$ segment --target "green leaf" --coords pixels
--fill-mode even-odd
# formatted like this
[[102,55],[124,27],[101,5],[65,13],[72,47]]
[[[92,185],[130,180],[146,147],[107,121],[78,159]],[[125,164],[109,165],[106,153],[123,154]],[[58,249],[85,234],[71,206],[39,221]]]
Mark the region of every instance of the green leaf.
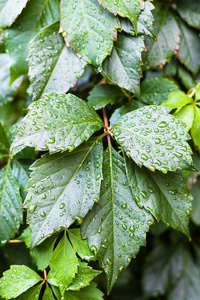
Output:
[[28,0],[21,0],[13,2],[12,0],[2,0],[0,4],[0,27],[7,27],[11,25],[13,25],[12,24],[25,6]]
[[21,222],[22,222],[22,203],[19,191],[19,187],[14,178],[12,172],[10,165],[10,161],[0,172],[0,241],[2,245],[6,242],[17,233]]
[[36,247],[34,247],[31,253],[32,257],[36,264],[38,269],[39,270],[43,271],[44,269],[48,267],[49,263],[57,237],[57,235],[53,235],[47,239],[42,243]]
[[109,84],[101,84],[95,86],[92,91],[90,91],[88,98],[88,104],[92,106],[95,110],[97,110],[107,105],[108,104],[114,104],[120,101],[124,98],[125,98],[125,94],[117,87],[113,86]]
[[38,285],[37,285],[33,287],[32,287],[22,294],[15,299],[17,300],[34,300],[39,299],[39,296],[41,289],[42,284]]
[[191,193],[194,199],[194,201],[192,201],[193,208],[192,213],[192,219],[195,224],[195,225],[199,226],[200,224],[200,178],[197,178],[197,182],[193,184],[191,189]]
[[[152,9],[154,9],[154,7],[151,2],[147,1],[145,2],[144,3],[145,7],[144,10],[142,10],[137,20],[137,34],[145,34],[151,37],[152,38],[154,37],[153,26],[153,16],[151,12]],[[120,21],[121,27],[123,31],[132,35],[136,35],[135,29],[134,28],[130,21],[127,19],[121,18]]]
[[140,93],[140,78],[142,77],[141,62],[141,53],[144,49],[144,43],[142,37],[140,36],[137,37],[127,36],[123,34],[119,34],[118,37],[117,42],[114,43],[114,46],[110,57],[107,57],[103,63],[102,67],[105,74],[112,82],[125,89],[137,95],[141,94]]
[[55,299],[53,295],[53,293],[49,286],[47,284],[46,287],[42,300],[52,300],[50,299],[54,300]]
[[186,90],[190,90],[191,88],[195,87],[196,83],[192,76],[191,72],[187,71],[184,66],[180,66],[178,69],[178,76],[182,83],[186,89]]
[[10,58],[9,54],[5,53],[1,54],[0,55],[0,91],[1,89],[0,98],[0,106],[4,105],[9,102],[13,100],[14,96],[17,94],[17,90],[22,80],[20,78],[14,83],[10,86]]
[[62,228],[67,228],[76,220],[80,223],[88,212],[99,199],[100,189],[100,185],[102,177],[102,169],[103,151],[102,142],[98,141],[100,137],[96,137],[89,140],[71,153],[66,152],[57,154],[50,156],[47,154],[33,164],[31,168],[33,171],[27,186],[28,194],[25,203],[25,207],[28,208],[28,219],[32,233],[32,247],[48,236],[52,235],[53,232],[58,231]]
[[199,100],[200,98],[200,82],[199,82],[196,87],[195,100]]
[[104,6],[102,7],[107,8],[110,12],[114,14],[118,14],[123,17],[127,17],[132,23],[135,29],[135,30],[137,34],[137,19],[140,14],[141,10],[142,2],[141,0],[134,0],[130,1],[128,0],[122,1],[118,0],[116,1],[104,0],[100,0],[100,3]]
[[72,282],[75,277],[75,275],[78,271],[78,263],[79,265],[78,259],[76,256],[75,251],[67,238],[65,233],[63,237],[54,251],[50,261],[51,274],[55,279],[58,285],[62,295],[63,295],[65,290]]
[[135,197],[139,207],[143,207],[153,215],[158,221],[162,220],[169,226],[184,233],[189,237],[190,236],[188,227],[189,223],[189,219],[190,211],[192,207],[191,203],[192,197],[189,193],[187,187],[187,179],[181,174],[173,173],[163,174],[159,172],[154,173],[149,171],[144,168],[140,168],[130,159],[126,159],[126,165],[128,181],[132,191],[133,196]]
[[5,156],[8,155],[9,151],[9,147],[10,147],[8,140],[7,135],[0,121],[0,158]]
[[79,77],[83,75],[84,69],[86,62],[83,61],[83,59],[79,59],[71,48],[67,48],[65,43],[61,34],[58,33],[59,27],[59,23],[57,22],[45,28],[36,36],[31,45],[29,55],[29,74],[32,86],[33,86],[33,100],[39,99],[43,93],[52,93],[50,92],[64,93],[71,87],[73,87]]
[[178,244],[179,245],[160,245],[154,248],[152,252],[147,256],[145,264],[143,277],[142,282],[146,297],[154,297],[159,295],[163,295],[168,292],[177,280],[177,279],[181,278],[184,264],[184,249],[182,245]]
[[43,280],[36,272],[25,266],[21,265],[12,265],[9,270],[5,271],[3,274],[3,276],[0,281],[0,295],[5,298],[8,299],[15,298],[20,295],[39,282]]
[[100,65],[107,55],[111,52],[113,45],[113,40],[116,39],[116,31],[119,26],[118,19],[111,14],[106,10],[103,9],[96,0],[86,0],[75,2],[72,0],[61,0],[61,28],[63,31],[63,36],[66,37],[66,41],[70,44],[74,51],[79,53],[88,63],[91,63],[96,66]]
[[169,108],[158,106],[145,106],[129,113],[123,116],[113,127],[113,132],[117,142],[124,148],[128,156],[130,156],[140,167],[143,165],[152,170],[158,169],[164,173],[168,171],[175,171],[178,169],[186,168],[186,164],[191,165],[192,163],[191,155],[192,151],[186,141],[190,137],[184,130],[184,123],[169,114]]
[[64,300],[103,300],[103,294],[100,290],[96,288],[96,284],[92,282],[93,283],[89,284],[91,285],[84,288],[80,290],[82,291],[66,291],[64,296]]
[[88,264],[84,262],[80,262],[80,264],[78,267],[78,273],[75,278],[73,282],[73,283],[68,286],[67,290],[71,290],[78,291],[83,288],[89,285],[90,281],[94,279],[93,278],[99,275],[103,271],[99,271],[95,270],[88,266]]
[[159,105],[163,102],[167,100],[171,92],[174,92],[179,90],[178,86],[171,80],[170,80],[166,78],[160,78],[154,77],[156,78],[151,78],[146,80],[142,82],[141,87],[141,100],[145,103],[152,105],[153,104]]
[[29,168],[33,161],[31,160],[12,160],[12,172],[14,177],[20,188],[20,193],[22,197],[24,200],[27,194],[27,193],[25,190],[31,171],[30,172]]
[[178,11],[178,12],[181,16],[189,25],[200,29],[200,7],[198,1],[196,3],[195,1],[179,0],[176,4]]
[[194,74],[195,74],[199,71],[200,65],[200,41],[199,34],[195,29],[188,27],[185,23],[180,20],[179,22],[179,26],[181,31],[181,42],[178,54],[178,56],[182,63]]
[[20,240],[24,241],[28,249],[29,247],[30,249],[31,235],[30,227],[27,227],[17,239]]
[[27,73],[28,69],[28,63],[29,62],[25,61],[28,55],[29,47],[30,42],[43,26],[49,25],[59,20],[59,0],[42,0],[38,1],[28,1],[26,7],[16,21],[9,30],[6,31],[5,35],[7,46],[11,59],[11,83],[20,76]]
[[154,4],[156,9],[152,12],[155,20],[154,25],[154,31],[156,38],[157,36],[157,41],[148,37],[146,38],[145,43],[148,52],[144,52],[142,56],[143,58],[144,66],[146,69],[150,68],[154,68],[160,65],[162,65],[169,61],[173,55],[175,50],[179,48],[180,38],[180,31],[174,16],[170,10],[168,4],[159,1],[155,1]]
[[146,232],[149,230],[149,226],[152,222],[152,216],[144,210],[139,208],[133,199],[130,188],[128,186],[125,171],[124,161],[120,155],[111,147],[108,147],[105,152],[104,156],[103,171],[103,180],[101,188],[101,195],[100,202],[88,214],[84,220],[82,226],[82,231],[83,237],[88,238],[88,242],[91,249],[94,250],[107,276],[107,290],[110,291],[116,280],[120,272],[129,265],[131,258],[137,254],[141,245],[145,245]]
[[183,268],[182,275],[176,284],[175,284],[173,289],[168,293],[167,300],[177,300],[177,294],[179,300],[189,300],[187,299],[194,300],[198,300],[198,299],[200,292],[200,284],[199,286],[200,276],[199,267],[195,261],[194,263],[192,256],[191,256],[189,251],[185,251],[184,254],[185,254],[183,258],[184,264]]
[[78,146],[84,141],[88,139],[92,134],[103,126],[103,123],[96,113],[86,102],[72,94],[59,94],[54,93],[50,94],[46,94],[43,98],[36,102],[33,102],[29,107],[29,113],[27,114],[18,128],[19,132],[11,148],[21,145],[24,145],[34,147],[38,150],[48,150],[52,153],[68,150],[71,151]]
[[90,261],[91,260],[95,260],[95,256],[94,255],[90,249],[88,245],[88,244],[87,240],[83,240],[81,236],[81,232],[79,228],[75,228],[73,229],[69,229],[68,231],[69,239],[78,255],[83,259]]
[[110,119],[110,126],[113,126],[121,117],[127,113],[136,109],[140,107],[140,102],[135,102],[129,101],[129,102],[119,108],[115,110]]
[[194,106],[194,120],[193,124],[191,128],[191,135],[196,146],[200,148],[200,108],[199,108],[196,106]]
[[193,124],[194,118],[194,114],[195,110],[193,104],[189,104],[191,105],[188,105],[182,108],[176,113],[173,115],[184,122],[186,126],[185,130],[188,131],[189,131]]
[[168,100],[162,103],[161,105],[163,106],[170,107],[172,109],[182,107],[192,102],[192,99],[187,95],[184,92],[180,91],[176,91],[171,93],[170,93],[168,97]]

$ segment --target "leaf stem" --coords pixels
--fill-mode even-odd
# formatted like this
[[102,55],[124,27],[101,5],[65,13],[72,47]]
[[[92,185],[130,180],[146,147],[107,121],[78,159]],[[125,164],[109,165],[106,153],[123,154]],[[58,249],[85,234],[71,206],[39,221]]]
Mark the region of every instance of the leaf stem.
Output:
[[105,127],[105,131],[107,138],[108,143],[109,147],[111,145],[111,141],[109,129],[109,124],[107,116],[106,109],[105,107],[102,108],[103,114],[104,123]]

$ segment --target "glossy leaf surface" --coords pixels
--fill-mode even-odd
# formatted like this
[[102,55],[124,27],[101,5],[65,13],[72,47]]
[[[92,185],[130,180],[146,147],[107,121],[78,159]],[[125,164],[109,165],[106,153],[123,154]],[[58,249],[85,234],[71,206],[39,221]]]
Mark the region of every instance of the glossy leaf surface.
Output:
[[185,129],[187,131],[189,131],[193,124],[194,118],[195,109],[193,105],[192,104],[188,105],[182,108],[176,113],[173,115],[184,122],[186,126]]
[[0,27],[6,27],[12,25],[12,24],[25,6],[28,0],[19,0],[14,2],[14,4],[12,0],[2,0],[0,4]]
[[196,3],[195,1],[179,0],[176,5],[181,16],[189,25],[200,29],[200,7],[198,1]]

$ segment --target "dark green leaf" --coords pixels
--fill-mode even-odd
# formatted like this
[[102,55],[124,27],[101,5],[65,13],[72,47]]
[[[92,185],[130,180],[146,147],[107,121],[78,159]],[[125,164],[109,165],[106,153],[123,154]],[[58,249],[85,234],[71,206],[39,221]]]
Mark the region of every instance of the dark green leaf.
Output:
[[12,25],[12,24],[25,6],[28,0],[19,0],[14,2],[11,0],[2,0],[0,4],[0,27],[6,27]]
[[23,120],[18,129],[19,131],[18,135],[12,145],[12,148],[20,145],[24,145],[34,147],[38,150],[48,150],[52,153],[68,150],[71,151],[78,146],[84,141],[88,139],[92,134],[103,126],[103,123],[94,110],[83,100],[71,94],[59,94],[53,93],[44,95],[44,98],[32,103],[29,107],[30,111]]
[[76,220],[80,223],[87,213],[99,199],[101,178],[102,178],[102,166],[103,154],[102,143],[98,141],[98,137],[89,140],[71,153],[66,152],[57,154],[50,156],[47,154],[33,164],[31,168],[33,172],[27,186],[28,194],[26,199],[25,206],[28,210],[28,218],[32,233],[32,245],[34,245],[56,231],[59,231],[62,227],[67,228]]
[[154,4],[156,9],[152,11],[155,20],[154,25],[154,31],[156,38],[157,36],[157,41],[154,40],[148,37],[146,38],[145,43],[147,50],[148,51],[143,53],[143,58],[144,66],[146,69],[158,66],[162,64],[162,65],[169,61],[173,55],[175,50],[179,48],[180,38],[180,31],[174,16],[169,9],[168,4],[167,5],[161,1],[156,1]]
[[185,129],[187,131],[189,131],[193,124],[194,118],[194,114],[195,110],[193,104],[189,104],[191,105],[188,105],[182,108],[176,113],[173,115],[184,122],[186,126]]
[[127,113],[132,111],[140,107],[140,102],[135,102],[129,101],[129,102],[119,108],[115,110],[110,119],[110,126],[113,126],[121,117]]
[[167,100],[160,105],[164,106],[169,107],[172,109],[182,107],[192,102],[192,99],[187,95],[184,92],[180,91],[176,91],[171,93],[170,93]]
[[83,59],[79,59],[71,48],[67,48],[62,36],[58,32],[59,28],[59,24],[58,22],[44,28],[35,38],[30,48],[29,57],[29,74],[32,86],[33,86],[33,100],[39,99],[43,93],[52,93],[50,92],[64,93],[71,87],[75,84],[79,77],[83,75],[84,69],[86,63]]
[[115,39],[116,31],[119,26],[118,19],[111,14],[106,10],[102,8],[96,0],[85,0],[77,2],[74,2],[74,0],[61,0],[61,27],[63,31],[63,34],[67,41],[75,51],[79,53],[88,63],[92,63],[94,65],[100,65],[107,55],[111,52],[113,45],[113,40]]
[[108,104],[113,104],[118,102],[122,100],[125,96],[125,94],[118,88],[109,84],[102,84],[95,86],[88,96],[88,104],[92,106],[95,110],[97,110],[107,105]]
[[12,26],[11,29],[7,30],[5,36],[7,43],[7,48],[9,52],[11,59],[11,83],[20,76],[27,73],[28,69],[28,63],[29,62],[25,61],[28,55],[29,47],[30,42],[43,26],[49,25],[59,20],[59,0],[42,0],[38,1],[28,1],[27,5],[17,20]]
[[58,285],[62,295],[67,287],[70,285],[75,277],[75,275],[78,271],[78,265],[79,263],[74,250],[72,246],[66,236],[66,234],[65,233],[63,237],[60,241],[58,245],[54,251],[50,261],[50,266],[51,270],[50,272],[52,277],[54,277]]
[[84,241],[81,236],[81,232],[79,228],[75,228],[73,229],[69,229],[68,231],[69,239],[78,255],[83,259],[90,261],[91,260],[95,260],[95,256],[94,255],[90,249],[88,245],[88,243],[86,239]]
[[189,25],[200,29],[200,9],[199,2],[197,1],[179,0],[176,4],[178,11],[181,16]]
[[200,108],[196,106],[194,106],[194,120],[191,130],[191,135],[196,146],[198,146],[200,149]]
[[99,275],[103,271],[99,271],[95,270],[88,266],[88,264],[84,262],[80,262],[79,266],[78,267],[78,273],[75,278],[73,282],[73,283],[68,286],[67,290],[71,290],[78,291],[83,288],[89,285],[90,281],[94,279],[93,278]]
[[39,296],[41,289],[42,284],[38,285],[37,285],[33,287],[32,287],[22,294],[15,299],[17,300],[34,300],[39,299]]
[[106,273],[108,283],[107,288],[109,293],[116,280],[120,272],[129,265],[131,258],[137,254],[141,245],[145,245],[146,232],[149,230],[149,225],[152,224],[152,216],[144,210],[139,208],[136,204],[132,196],[130,188],[128,186],[125,171],[124,161],[120,155],[111,147],[107,147],[104,155],[103,174],[104,181],[103,179],[101,190],[101,196],[100,201],[86,217],[82,225],[82,230],[83,236],[88,238],[89,247],[96,252],[95,253]]
[[184,250],[181,245],[175,246],[177,245],[171,245],[166,247],[166,245],[160,245],[154,248],[154,249],[147,257],[144,269],[143,282],[143,287],[146,296],[150,297],[154,297],[159,295],[163,295],[171,289],[174,284],[177,280],[177,279],[181,278],[184,262]]
[[21,222],[22,222],[22,202],[19,191],[19,187],[14,178],[12,172],[10,165],[10,161],[0,172],[0,241],[2,245],[6,242],[17,233]]
[[146,103],[151,105],[154,104],[159,105],[163,102],[167,100],[171,92],[178,91],[179,89],[178,87],[173,81],[166,78],[160,78],[154,77],[156,78],[151,78],[146,80],[142,82],[141,87],[141,100]]
[[25,266],[21,265],[12,265],[11,268],[3,273],[3,278],[1,278],[0,283],[0,295],[5,298],[8,299],[15,298],[20,295],[31,287],[38,283],[38,282],[43,280],[36,272]]
[[132,191],[132,193],[135,198],[137,202],[139,207],[143,207],[153,215],[158,221],[163,220],[169,227],[169,225],[173,228],[180,231],[189,236],[189,227],[188,229],[190,211],[192,207],[191,203],[192,197],[189,193],[187,187],[187,179],[180,174],[173,173],[163,174],[159,172],[154,173],[149,171],[144,168],[140,168],[130,159],[126,159],[126,164],[128,181]]
[[128,156],[130,156],[140,167],[143,165],[152,170],[158,169],[164,173],[168,171],[176,171],[174,170],[185,168],[187,164],[191,166],[192,162],[191,155],[192,151],[186,141],[190,137],[184,130],[184,123],[169,114],[169,108],[158,106],[145,106],[129,113],[123,116],[113,127],[113,132],[117,142],[124,148]]
[[103,300],[103,294],[100,290],[96,288],[96,284],[92,282],[90,285],[90,286],[84,288],[79,291],[66,291],[64,296],[64,300]]
[[178,76],[182,83],[186,89],[186,90],[190,90],[191,88],[195,87],[196,84],[194,79],[193,78],[191,73],[184,68],[184,66],[180,66],[178,69]]
[[200,224],[200,178],[198,178],[196,183],[193,184],[191,189],[191,193],[194,198],[194,201],[192,201],[193,208],[192,213],[192,219],[195,224],[195,225],[199,226]]
[[112,51],[111,56],[106,58],[102,65],[103,71],[108,78],[120,87],[138,95],[140,94],[140,78],[142,77],[141,64],[141,53],[144,49],[144,43],[142,37],[140,36],[137,37],[127,36],[123,34],[119,34],[118,37],[117,42],[114,43],[114,46]]
[[199,34],[195,29],[188,27],[185,23],[180,20],[179,22],[179,26],[181,31],[181,42],[178,54],[178,56],[185,66],[194,74],[195,74],[199,71],[200,65],[200,39]]
[[6,133],[0,121],[0,158],[8,155],[9,151],[9,147],[10,147]]
[[136,34],[137,32],[137,19],[140,14],[141,10],[142,2],[141,0],[131,0],[133,1],[126,0],[122,1],[118,0],[117,1],[103,0],[98,1],[113,14],[118,14],[123,17],[127,17],[132,23],[135,28]]
[[[153,19],[154,21],[151,11],[154,7],[151,2],[147,1],[145,2],[144,3],[145,7],[144,10],[142,10],[138,18],[137,23],[137,34],[145,34],[151,37],[152,38],[154,37],[153,26]],[[120,21],[121,26],[123,31],[124,31],[132,35],[136,35],[134,27],[128,19],[121,18]]]

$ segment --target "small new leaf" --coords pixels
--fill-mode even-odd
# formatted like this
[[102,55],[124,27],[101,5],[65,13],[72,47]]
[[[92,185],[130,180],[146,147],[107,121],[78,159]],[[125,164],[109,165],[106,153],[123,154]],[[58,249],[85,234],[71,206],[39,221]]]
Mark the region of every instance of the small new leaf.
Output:
[[170,93],[168,97],[168,100],[162,103],[161,105],[163,106],[170,107],[172,109],[182,107],[192,102],[192,99],[187,95],[184,92],[180,91],[176,91],[171,93]]
[[176,113],[173,115],[184,122],[186,126],[185,129],[185,131],[189,131],[191,128],[193,124],[194,118],[195,109],[193,105],[194,104],[189,104],[191,105],[188,105],[182,108]]
[[196,106],[194,108],[194,120],[191,130],[191,135],[196,146],[200,148],[200,108]]
[[186,141],[190,137],[184,130],[184,123],[169,114],[169,108],[158,106],[145,106],[129,113],[123,116],[113,127],[113,132],[117,142],[124,148],[128,156],[130,156],[140,167],[143,165],[152,170],[158,169],[164,173],[168,171],[175,171],[178,169],[186,168],[186,165],[192,165],[192,160],[191,155],[192,151]]
[[96,113],[86,102],[72,94],[59,94],[53,93],[44,95],[44,97],[36,102],[33,102],[29,107],[29,112],[23,120],[18,129],[19,131],[18,135],[12,145],[12,148],[23,144],[24,145],[34,147],[38,150],[48,150],[52,153],[68,150],[71,151],[81,144],[83,141],[88,140],[91,135],[96,131],[100,129],[103,125],[102,121]]

